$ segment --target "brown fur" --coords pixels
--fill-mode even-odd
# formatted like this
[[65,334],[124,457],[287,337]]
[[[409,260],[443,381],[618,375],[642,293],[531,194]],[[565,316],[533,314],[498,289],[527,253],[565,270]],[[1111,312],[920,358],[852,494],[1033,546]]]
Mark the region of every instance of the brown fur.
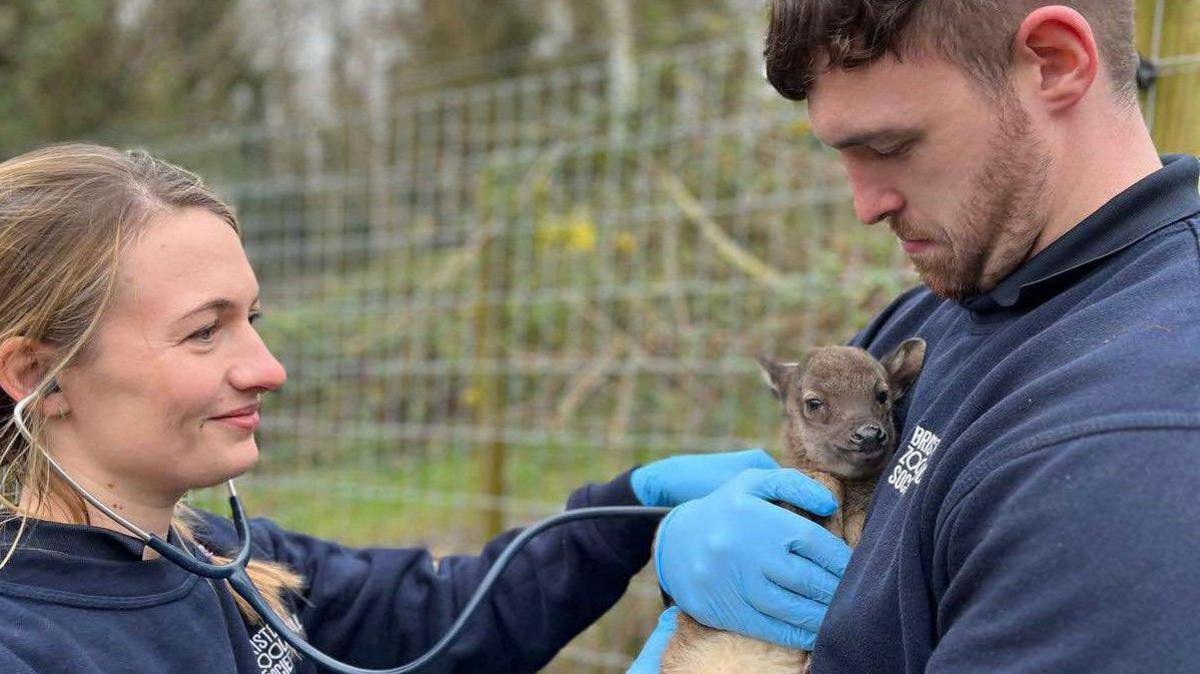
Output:
[[[849,347],[826,347],[815,349],[803,363],[782,364],[760,359],[767,381],[785,409],[782,465],[800,470],[830,489],[840,505],[836,514],[823,519],[784,504],[779,504],[819,523],[854,547],[860,539],[875,483],[896,444],[896,434],[890,408],[918,375],[924,360],[925,343],[917,338],[904,342],[881,363],[862,350]],[[663,655],[662,674],[808,674],[809,654],[704,626],[680,612],[676,632]],[[846,448],[850,434],[871,422],[886,434],[879,460],[862,461],[863,454]],[[881,403],[877,397],[880,391],[887,391],[887,403]],[[808,404],[814,398],[822,403],[815,410]]]

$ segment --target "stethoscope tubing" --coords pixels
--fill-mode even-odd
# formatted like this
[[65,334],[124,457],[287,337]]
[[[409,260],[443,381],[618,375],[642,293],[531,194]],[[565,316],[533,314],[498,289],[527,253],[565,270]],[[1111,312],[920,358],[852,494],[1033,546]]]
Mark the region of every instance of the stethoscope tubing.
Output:
[[[233,592],[242,597],[281,638],[303,656],[338,674],[407,674],[424,670],[446,653],[493,590],[501,575],[514,558],[534,537],[551,528],[576,521],[613,517],[662,517],[671,509],[663,507],[631,506],[590,507],[566,511],[544,519],[522,530],[501,552],[458,617],[441,639],[422,655],[409,663],[390,669],[365,669],[336,660],[309,643],[272,610],[255,586],[246,571],[251,549],[250,527],[232,479],[227,481],[232,522],[239,542],[239,551],[225,564],[212,564],[198,559],[186,549],[145,531],[111,509],[65,472],[44,448],[39,448],[53,470],[87,501],[144,542],[151,549],[187,571],[201,577],[226,581]],[[13,411],[14,423],[31,447],[36,445],[23,419],[25,406],[33,399],[31,394],[17,403]]]

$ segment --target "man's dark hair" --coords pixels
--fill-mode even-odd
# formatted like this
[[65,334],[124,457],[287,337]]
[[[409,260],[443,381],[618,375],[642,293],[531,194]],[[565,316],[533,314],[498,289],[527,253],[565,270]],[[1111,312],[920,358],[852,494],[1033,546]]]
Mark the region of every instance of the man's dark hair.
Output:
[[766,71],[771,84],[786,98],[803,101],[819,68],[851,68],[866,65],[890,53],[899,58],[923,54],[936,54],[955,64],[991,91],[1007,91],[1007,78],[1013,55],[1012,44],[1020,24],[1031,11],[1042,6],[1061,5],[1073,8],[1087,19],[1096,37],[1100,57],[1111,75],[1116,95],[1131,99],[1136,95],[1137,56],[1134,45],[1134,9],[1132,0],[1060,0],[1056,2],[1033,0],[771,0],[771,13],[765,51]]

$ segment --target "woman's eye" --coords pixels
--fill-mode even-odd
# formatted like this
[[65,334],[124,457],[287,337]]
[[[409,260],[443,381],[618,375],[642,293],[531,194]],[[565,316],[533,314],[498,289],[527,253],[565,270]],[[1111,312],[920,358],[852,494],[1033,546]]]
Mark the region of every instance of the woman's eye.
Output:
[[219,326],[215,323],[190,334],[188,338],[202,342],[208,342],[212,340]]
[[818,398],[810,398],[805,401],[806,408],[811,412],[815,412],[819,410],[823,407],[823,402]]

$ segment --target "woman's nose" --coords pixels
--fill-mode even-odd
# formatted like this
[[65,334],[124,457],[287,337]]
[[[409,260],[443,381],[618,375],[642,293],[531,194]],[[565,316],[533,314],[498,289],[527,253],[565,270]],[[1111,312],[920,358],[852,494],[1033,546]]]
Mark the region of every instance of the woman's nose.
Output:
[[230,372],[231,384],[241,390],[258,390],[273,391],[281,388],[287,379],[286,370],[280,361],[276,359],[256,332],[252,330],[246,352]]

